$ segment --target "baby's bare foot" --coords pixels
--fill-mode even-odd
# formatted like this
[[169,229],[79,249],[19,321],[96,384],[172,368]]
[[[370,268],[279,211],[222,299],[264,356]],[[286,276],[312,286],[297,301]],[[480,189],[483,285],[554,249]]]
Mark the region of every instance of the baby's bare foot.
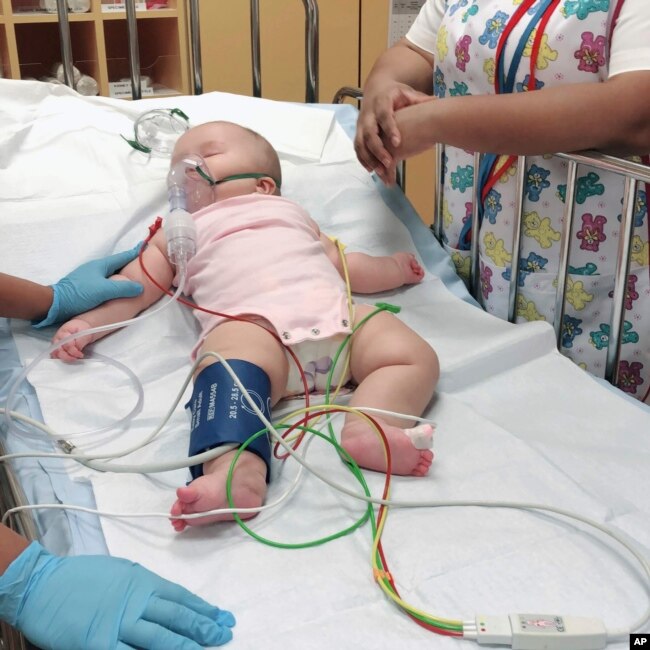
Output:
[[395,259],[403,273],[404,279],[404,284],[413,284],[421,282],[424,276],[424,270],[418,262],[413,254],[405,252],[399,252],[392,255],[393,259]]
[[[378,421],[382,428],[389,444],[391,460],[391,474],[400,475],[423,476],[427,474],[432,463],[433,453],[427,448],[421,448],[432,439],[433,428],[429,425],[424,425],[406,430]],[[366,423],[358,421],[346,424],[342,432],[342,445],[359,466],[368,469],[386,472],[387,466],[383,443],[374,431]],[[417,441],[418,447],[413,443]]]
[[[226,483],[229,467],[236,452],[232,451],[204,465],[204,475],[195,479],[190,485],[176,489],[177,499],[172,506],[170,514],[174,516],[204,512],[217,509],[229,508],[226,490]],[[232,486],[232,498],[236,508],[258,508],[263,502],[266,491],[266,465],[262,459],[254,453],[245,451],[241,455],[233,473]],[[205,525],[215,522],[233,520],[233,514],[221,514],[191,519],[171,519],[172,525],[176,531],[180,532],[188,526]],[[247,519],[254,517],[256,513],[240,512],[240,518]]]

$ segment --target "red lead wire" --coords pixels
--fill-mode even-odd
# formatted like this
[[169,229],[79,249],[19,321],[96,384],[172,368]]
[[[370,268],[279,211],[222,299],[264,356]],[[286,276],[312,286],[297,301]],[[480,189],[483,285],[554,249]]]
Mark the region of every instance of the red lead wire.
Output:
[[[309,390],[305,374],[299,360],[293,350],[289,347],[285,346],[279,335],[260,324],[242,317],[225,314],[200,306],[179,296],[176,300],[181,304],[187,307],[207,313],[227,318],[227,319],[251,323],[260,327],[274,337],[291,356],[299,372],[304,391],[305,408],[309,408]],[[149,228],[149,234],[145,240],[139,252],[138,257],[141,269],[151,283],[168,296],[173,296],[174,294],[160,285],[156,279],[152,276],[144,265],[143,256],[144,251],[152,238],[161,227],[163,220],[159,215],[153,224]],[[297,449],[305,434],[301,433],[297,438],[293,445],[292,449]],[[312,416],[307,416],[307,422]]]

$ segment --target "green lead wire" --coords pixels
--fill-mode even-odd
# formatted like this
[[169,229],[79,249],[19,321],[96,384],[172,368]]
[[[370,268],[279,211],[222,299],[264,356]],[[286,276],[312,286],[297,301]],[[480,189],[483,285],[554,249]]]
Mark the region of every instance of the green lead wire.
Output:
[[[374,515],[372,505],[369,503],[365,513],[355,523],[341,531],[312,541],[299,543],[290,543],[278,542],[262,537],[250,529],[242,520],[237,513],[233,513],[234,519],[245,532],[258,541],[273,547],[287,549],[300,549],[318,546],[347,535],[363,525],[370,517]],[[229,468],[226,484],[226,491],[229,507],[235,508],[232,496],[232,479],[235,465],[241,454],[253,440],[266,433],[266,429],[262,429],[251,436],[237,451]],[[345,457],[352,472],[359,482],[366,496],[370,497],[371,493],[358,466],[342,447],[335,443],[338,453]],[[312,428],[299,426],[299,429],[309,432],[331,443],[327,436]],[[281,425],[277,428],[289,428],[289,425]]]
[[[240,527],[251,537],[264,544],[272,547],[293,550],[314,547],[345,536],[362,526],[366,521],[370,522],[373,540],[377,534],[377,524],[373,505],[369,501],[365,514],[346,529],[319,539],[301,543],[289,543],[279,542],[262,537],[247,526],[236,512],[233,516]],[[326,415],[329,434],[325,435],[317,430],[304,426],[295,427],[301,431],[311,433],[332,444],[362,487],[364,494],[370,498],[371,494],[359,466],[337,442],[330,418]],[[398,313],[401,309],[389,303],[377,303],[375,310],[362,319],[340,345],[334,357],[326,382],[325,407],[331,406],[330,397],[333,374],[339,359],[354,333],[370,319],[382,311]],[[229,468],[226,484],[226,491],[229,507],[234,508],[232,493],[232,480],[235,466],[241,454],[253,440],[266,433],[266,429],[262,429],[251,436],[237,451]],[[438,629],[462,633],[464,625],[448,623],[432,617],[420,614],[405,608],[409,615],[418,620]],[[389,591],[398,596],[386,577],[378,577]],[[378,550],[375,557],[376,566],[385,569]],[[278,425],[278,428],[288,429],[290,425]]]
[[[331,405],[330,398],[331,387],[334,371],[338,362],[339,358],[343,351],[347,346],[351,338],[358,329],[363,326],[366,322],[379,313],[386,310],[396,313],[395,309],[400,309],[388,303],[377,303],[376,309],[365,317],[353,328],[351,333],[346,337],[339,347],[334,357],[326,382],[325,405]],[[328,429],[331,442],[337,447],[334,430],[331,423],[331,419],[328,416]]]

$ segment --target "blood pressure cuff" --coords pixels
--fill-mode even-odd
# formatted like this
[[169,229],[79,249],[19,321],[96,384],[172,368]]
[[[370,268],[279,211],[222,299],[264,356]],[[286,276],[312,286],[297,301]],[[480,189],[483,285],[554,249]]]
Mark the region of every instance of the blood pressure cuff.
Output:
[[[265,428],[265,424],[255,413],[237,385],[222,363],[214,363],[204,368],[195,379],[192,397],[185,407],[191,413],[191,426],[189,455],[193,456],[225,444],[233,443],[241,445],[256,432]],[[266,418],[271,419],[271,382],[266,372],[254,364],[244,360],[228,359],[228,363],[241,382]],[[245,449],[258,455],[267,465],[267,483],[270,477],[271,448],[268,433],[264,433],[249,444]],[[194,480],[203,474],[202,464],[189,467]]]

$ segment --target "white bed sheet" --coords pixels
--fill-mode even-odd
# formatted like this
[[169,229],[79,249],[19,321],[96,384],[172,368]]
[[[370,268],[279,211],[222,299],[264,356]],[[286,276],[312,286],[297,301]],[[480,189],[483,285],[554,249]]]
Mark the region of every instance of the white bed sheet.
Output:
[[[513,326],[480,311],[451,293],[437,275],[429,272],[421,285],[377,297],[403,306],[401,317],[430,341],[439,354],[443,371],[438,393],[426,414],[438,421],[434,467],[427,478],[394,478],[392,498],[411,500],[450,499],[528,501],[567,508],[609,524],[630,538],[646,556],[650,555],[650,417],[647,410],[602,387],[555,350],[552,329],[544,322]],[[227,524],[175,534],[166,519],[124,520],[102,518],[102,529],[109,552],[136,560],[236,613],[238,623],[231,648],[380,648],[469,647],[469,643],[435,636],[418,628],[385,599],[373,581],[369,565],[371,542],[368,527],[322,547],[297,551],[275,550],[248,538],[236,525]],[[543,612],[601,617],[609,627],[619,628],[640,616],[649,594],[628,557],[611,552],[611,543],[559,519],[527,512],[474,508],[392,509],[383,541],[391,570],[404,598],[430,612],[447,617],[469,619],[476,613]],[[57,156],[83,151],[108,173],[102,179],[102,200],[88,229],[90,197],[63,192],[55,182],[5,208],[16,191],[2,184],[2,269],[50,281],[82,259],[134,243],[151,217],[164,208],[163,165],[145,165],[104,133],[95,138],[87,124],[83,137],[58,135],[18,150],[42,162],[45,150],[55,175]],[[411,231],[389,210],[373,182],[354,159],[351,147],[330,119],[318,164],[301,159],[288,144],[284,157],[285,195],[302,203],[328,233],[338,236],[352,249],[381,254],[404,248],[418,253]],[[105,338],[96,349],[128,364],[145,383],[145,408],[127,432],[101,444],[117,449],[144,436],[161,417],[189,368],[188,355],[197,332],[192,315],[175,305],[160,316]],[[30,376],[47,424],[66,432],[82,430],[125,412],[133,398],[120,376],[92,368],[77,369],[47,360]],[[279,510],[260,515],[250,524],[258,533],[283,542],[313,539],[348,525],[363,510],[359,503],[326,489],[314,477],[307,477],[291,500]],[[99,474],[67,464],[59,477],[49,463],[53,486],[89,480],[100,509],[134,512],[167,511],[187,473],[181,470],[155,476]],[[127,458],[129,462],[185,456],[187,445],[187,419],[180,408],[157,442]],[[342,484],[354,485],[332,450],[315,440],[307,458]],[[14,324],[14,338],[24,363],[46,345],[43,337]],[[201,115],[217,113],[231,100],[228,96],[177,99],[172,105],[201,107]],[[275,463],[269,499],[280,492],[296,468],[290,461],[283,467]],[[66,242],[73,253],[68,256],[44,237],[30,244],[35,222]],[[114,108],[109,99],[85,103],[89,122],[94,109]],[[369,485],[379,495],[382,476],[368,472]],[[318,109],[295,107],[308,126],[310,110],[320,120]],[[61,125],[56,97],[47,104]],[[28,138],[40,121],[28,131],[17,129],[14,138]],[[39,263],[27,250],[46,250]],[[25,115],[39,111],[27,97]],[[254,107],[263,100],[237,100]],[[75,110],[64,92],[65,110]]]

